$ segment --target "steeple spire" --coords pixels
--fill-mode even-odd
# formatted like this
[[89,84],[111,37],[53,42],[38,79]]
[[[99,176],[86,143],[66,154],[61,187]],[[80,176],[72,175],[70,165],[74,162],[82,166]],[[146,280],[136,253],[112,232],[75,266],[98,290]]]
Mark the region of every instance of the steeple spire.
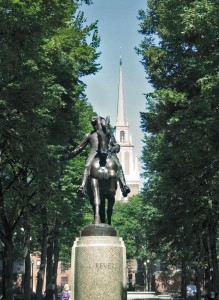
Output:
[[118,100],[117,115],[116,126],[128,126],[128,122],[126,118],[125,109],[124,97],[123,88],[123,83],[122,68],[122,64],[121,49],[120,52],[120,60],[119,77],[119,85]]
[[[121,49],[120,51],[119,70],[119,81],[118,102],[117,115],[115,135],[117,141],[120,145],[120,151],[118,154],[119,159],[123,169],[126,179],[127,184],[131,189],[131,195],[139,193],[139,187],[140,179],[138,170],[137,159],[135,159],[134,151],[134,147],[132,143],[131,135],[129,131],[129,127],[125,112],[125,102],[123,90],[122,66]],[[118,191],[117,195],[117,199],[122,199],[122,194]]]

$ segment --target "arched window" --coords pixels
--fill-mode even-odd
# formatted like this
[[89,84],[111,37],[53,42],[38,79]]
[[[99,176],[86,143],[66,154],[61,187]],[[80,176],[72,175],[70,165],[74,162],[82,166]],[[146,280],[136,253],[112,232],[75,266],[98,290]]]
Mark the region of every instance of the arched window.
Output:
[[122,131],[120,133],[120,142],[124,142],[125,140],[125,133],[126,132]]

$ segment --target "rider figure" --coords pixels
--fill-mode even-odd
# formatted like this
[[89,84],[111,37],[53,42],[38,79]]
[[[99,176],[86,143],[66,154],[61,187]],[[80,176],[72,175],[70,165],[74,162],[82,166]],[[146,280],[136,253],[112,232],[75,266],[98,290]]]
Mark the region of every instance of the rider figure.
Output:
[[72,150],[66,158],[69,159],[74,157],[81,153],[84,148],[90,143],[90,151],[87,158],[83,174],[82,179],[81,185],[78,191],[80,195],[86,195],[86,185],[90,170],[91,163],[97,154],[98,150],[99,143],[98,136],[102,134],[104,128],[109,138],[109,147],[108,151],[113,159],[117,165],[118,169],[118,178],[122,192],[123,196],[126,197],[130,191],[129,187],[126,184],[124,175],[122,167],[116,154],[120,151],[120,145],[116,141],[114,136],[110,129],[109,122],[109,116],[105,119],[98,116],[94,116],[91,121],[92,127],[93,125],[94,130],[87,134],[85,136],[81,144],[77,146],[74,150]]
[[116,153],[119,153],[120,149],[120,145],[117,143],[114,135],[110,127],[110,121],[109,117],[107,117],[105,122],[105,126],[108,134],[110,138],[109,145],[109,149],[108,151],[111,158],[113,159],[117,166],[118,170],[118,178],[120,186],[120,188],[124,197],[127,197],[128,193],[130,193],[130,189],[126,184],[126,182],[123,170],[118,157],[117,157]]

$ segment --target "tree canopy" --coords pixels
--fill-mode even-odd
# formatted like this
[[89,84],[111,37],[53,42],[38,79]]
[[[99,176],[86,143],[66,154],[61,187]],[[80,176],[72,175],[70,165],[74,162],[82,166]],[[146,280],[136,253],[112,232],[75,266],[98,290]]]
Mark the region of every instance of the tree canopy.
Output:
[[69,231],[77,228],[79,220],[83,224],[81,212],[84,202],[77,202],[76,190],[79,183],[79,176],[78,171],[82,170],[83,156],[75,161],[64,163],[59,160],[59,152],[75,146],[90,127],[87,121],[93,113],[93,109],[87,102],[83,80],[83,76],[96,73],[100,67],[96,62],[99,55],[97,49],[100,40],[98,35],[96,23],[86,25],[84,15],[80,8],[79,2],[67,0],[61,1],[54,0],[46,1],[13,0],[9,1],[4,0],[1,4],[0,12],[0,161],[0,236],[3,246],[5,272],[3,298],[7,300],[12,299],[13,252],[16,233],[23,227],[26,241],[25,246],[25,266],[29,264],[29,241],[30,235],[38,241],[37,249],[44,253],[43,247],[49,240],[55,242],[53,238],[55,232],[57,237],[68,238]]
[[[140,32],[145,36],[137,51],[142,57],[142,62],[150,82],[154,88],[154,92],[147,95],[146,111],[141,113],[142,128],[145,133],[144,145],[142,159],[144,163],[144,176],[146,180],[144,192],[144,198],[146,202],[152,204],[157,210],[157,214],[152,223],[153,233],[150,242],[151,248],[156,237],[159,236],[161,248],[166,249],[176,259],[181,259],[187,266],[194,262],[199,269],[206,269],[210,265],[213,269],[213,290],[219,290],[218,282],[219,277],[217,261],[217,238],[219,209],[218,194],[218,166],[219,160],[218,133],[218,102],[219,84],[218,77],[219,3],[213,0],[189,1],[164,0],[166,1],[148,0],[148,11],[140,11],[139,17],[141,21]],[[211,286],[207,286],[208,291]]]

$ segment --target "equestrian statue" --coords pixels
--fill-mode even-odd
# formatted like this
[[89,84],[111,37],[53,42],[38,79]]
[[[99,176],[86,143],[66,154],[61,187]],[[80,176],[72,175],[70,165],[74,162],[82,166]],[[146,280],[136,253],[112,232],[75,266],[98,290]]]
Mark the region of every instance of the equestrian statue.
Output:
[[94,212],[94,224],[106,223],[105,206],[106,199],[108,203],[107,212],[107,223],[111,225],[111,220],[117,187],[117,180],[119,183],[123,196],[126,197],[130,191],[129,187],[126,184],[125,178],[122,167],[116,154],[120,151],[120,145],[117,143],[110,127],[110,121],[109,117],[103,118],[99,116],[93,116],[91,122],[93,129],[90,133],[86,134],[82,142],[65,157],[65,159],[70,159],[78,155],[89,143],[90,147],[90,151],[87,158],[80,188],[78,190],[78,194],[81,196],[88,195]]

